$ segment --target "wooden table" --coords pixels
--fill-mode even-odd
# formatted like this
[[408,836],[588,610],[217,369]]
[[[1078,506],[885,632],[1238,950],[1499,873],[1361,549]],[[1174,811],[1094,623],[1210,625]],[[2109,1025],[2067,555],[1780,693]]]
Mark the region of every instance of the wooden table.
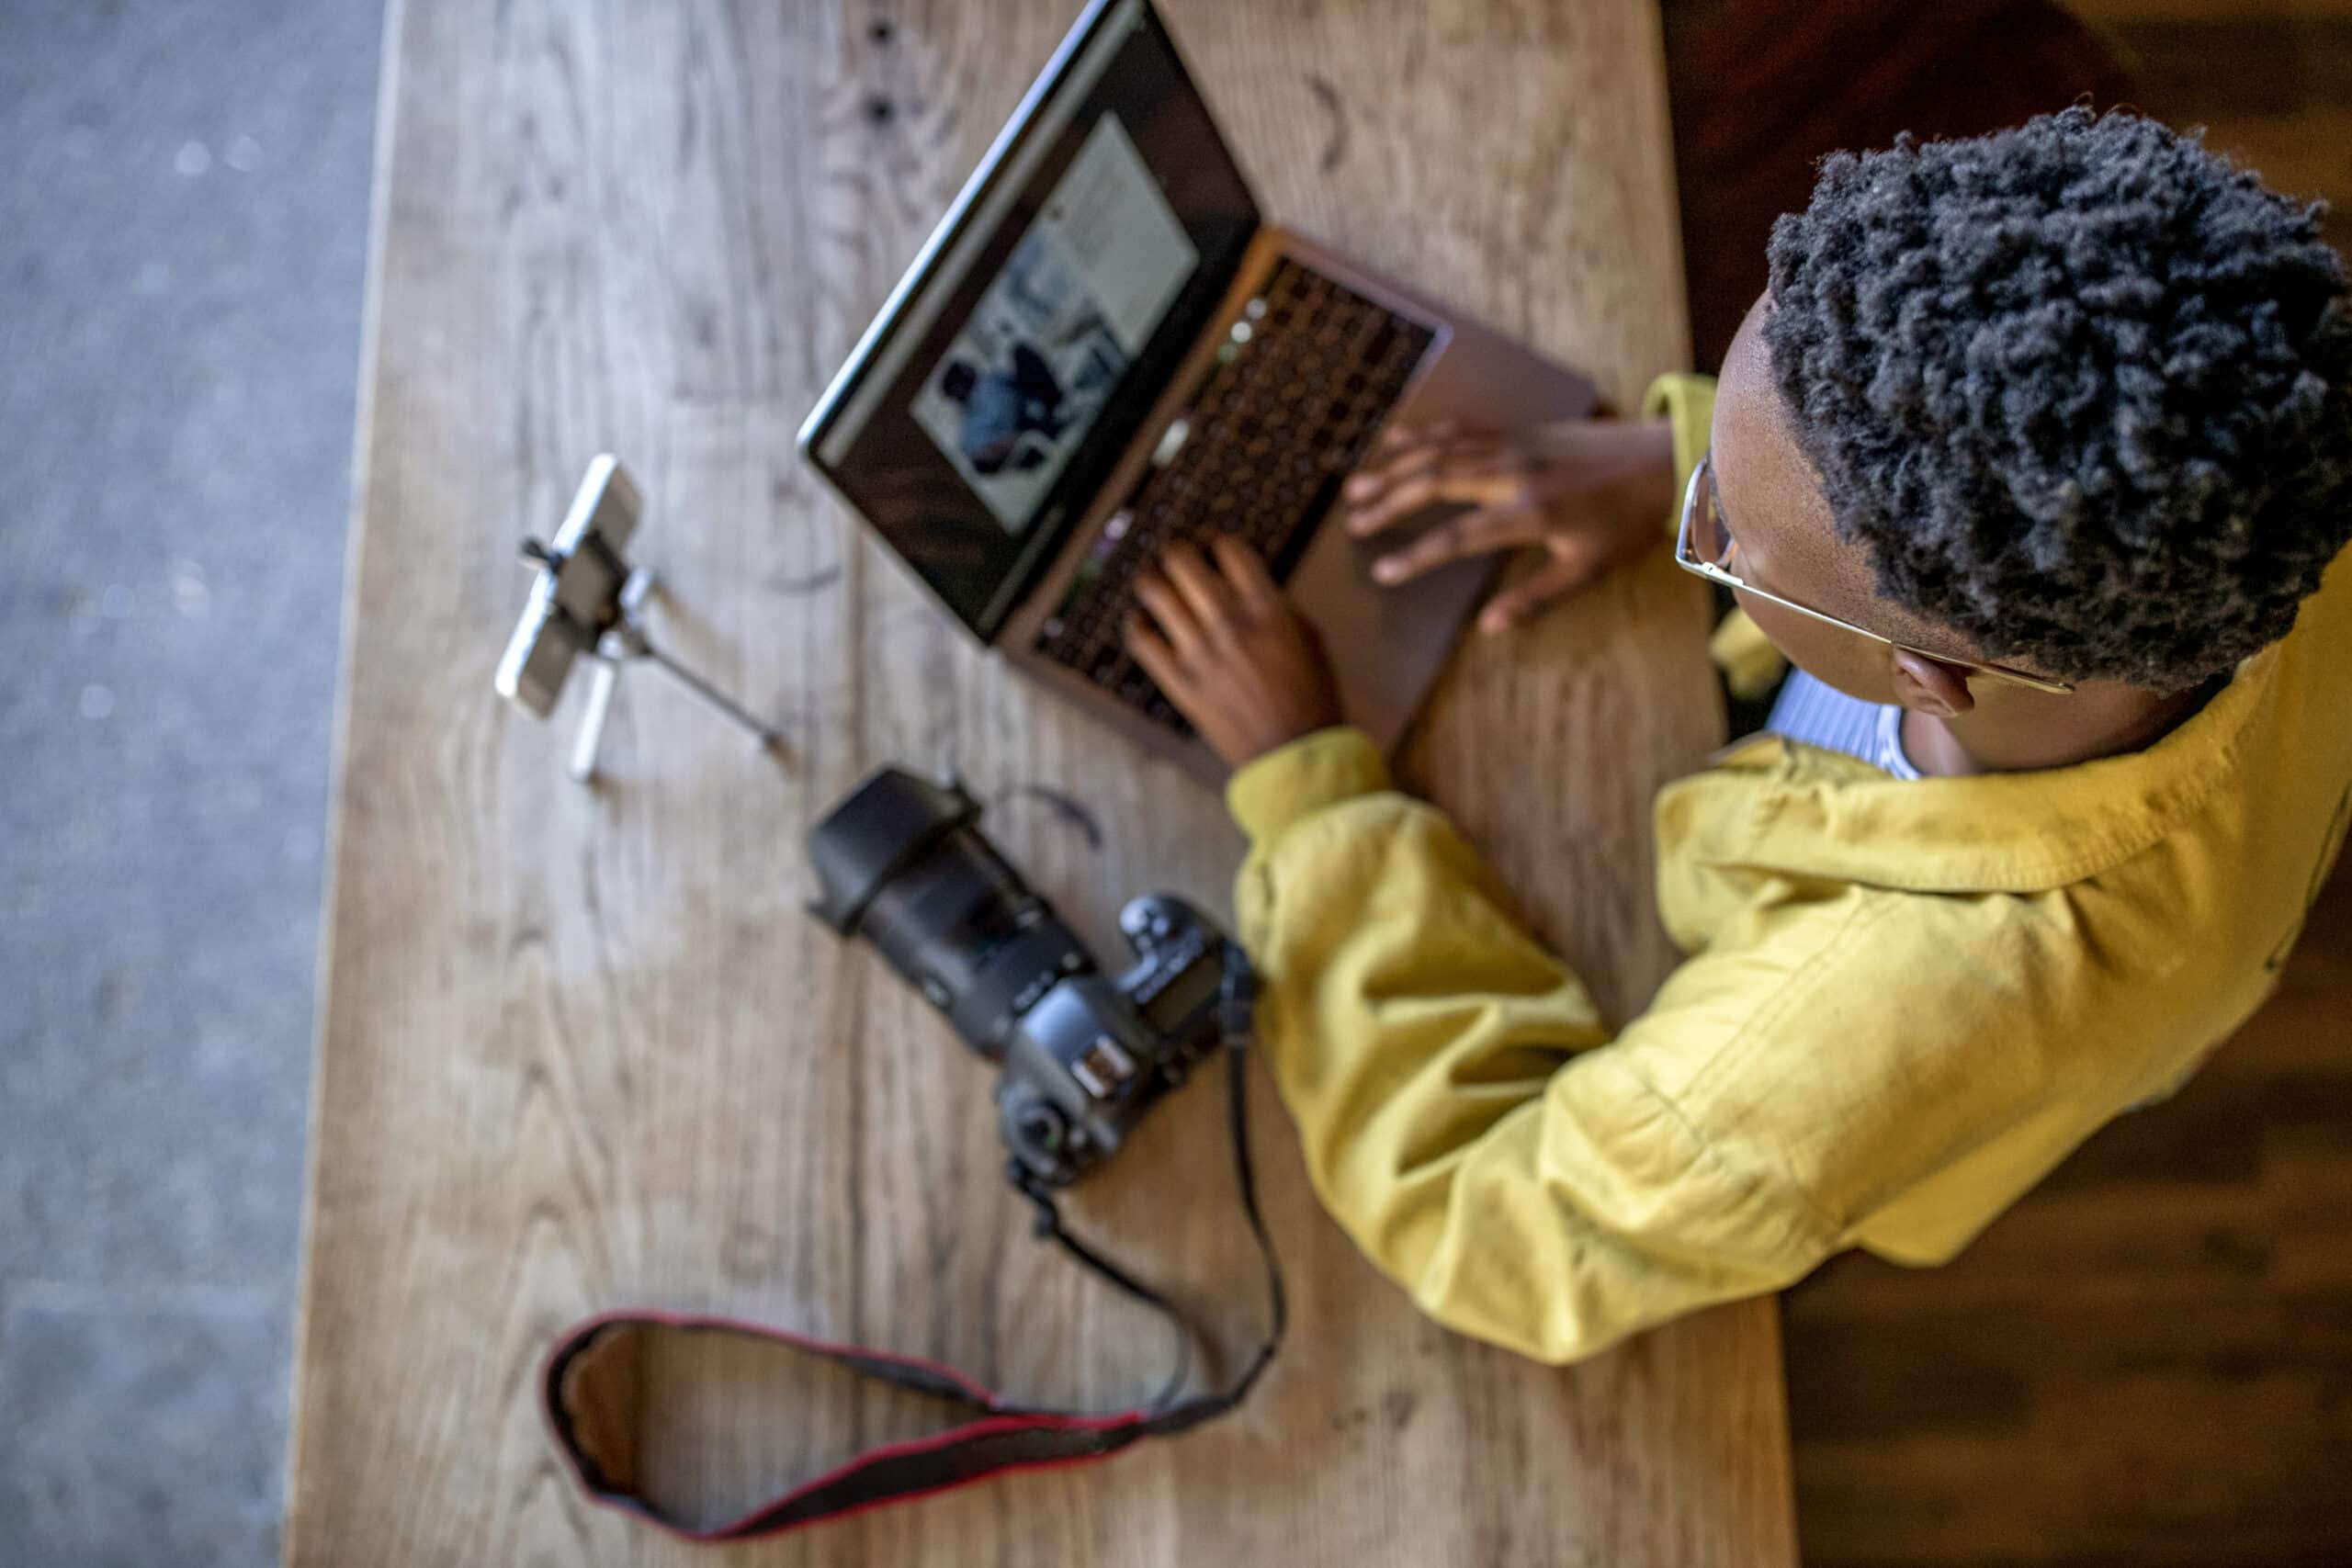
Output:
[[[955,766],[990,802],[989,832],[1107,954],[1119,900],[1163,886],[1225,910],[1239,843],[1214,795],[1065,711],[967,644],[797,463],[793,430],[1067,24],[1071,2],[394,0],[390,26],[367,350],[287,1551],[300,1565],[682,1562],[690,1552],[581,1499],[560,1473],[535,1414],[534,1371],[560,1325],[613,1304],[725,1311],[934,1355],[1037,1396],[1118,1404],[1154,1382],[1167,1349],[1158,1326],[1036,1246],[1001,1183],[985,1070],[867,951],[842,946],[803,914],[805,829],[873,765]],[[1794,1554],[1775,1309],[1766,1302],[1705,1314],[1566,1372],[1536,1368],[1422,1322],[1313,1205],[1286,1122],[1261,1082],[1262,1178],[1294,1291],[1292,1348],[1239,1417],[1098,1467],[1028,1475],[748,1550],[773,1563],[1787,1563]],[[1621,405],[1686,353],[1657,20],[1650,0],[1385,0],[1295,7],[1249,0],[1170,0],[1170,22],[1274,214],[1587,367]],[[1529,632],[1464,653],[1408,753],[1407,775],[1456,812],[1619,1016],[1636,1009],[1673,958],[1651,908],[1648,801],[1657,783],[1697,765],[1721,725],[1701,664],[1703,604],[1660,554]],[[564,777],[567,734],[495,702],[488,678],[524,591],[514,542],[552,525],[589,456],[610,447],[634,466],[650,505],[637,550],[673,592],[659,620],[674,649],[784,724],[788,754],[771,761],[648,673],[623,683],[598,790]],[[1193,1090],[1073,1200],[1080,1226],[1142,1250],[1194,1301],[1230,1300],[1238,1334],[1258,1297],[1228,1192],[1217,1095]],[[805,1425],[779,1418],[788,1389],[745,1371],[682,1459],[683,1483],[723,1494],[890,1427],[902,1414],[830,1382],[799,1386]]]

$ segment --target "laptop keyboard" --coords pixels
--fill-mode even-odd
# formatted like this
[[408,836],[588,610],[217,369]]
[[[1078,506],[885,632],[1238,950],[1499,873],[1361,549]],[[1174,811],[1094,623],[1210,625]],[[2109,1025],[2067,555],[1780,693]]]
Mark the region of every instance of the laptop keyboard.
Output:
[[1254,546],[1278,582],[1289,577],[1346,475],[1364,454],[1434,336],[1431,328],[1392,312],[1295,260],[1279,260],[1261,294],[1249,301],[1188,408],[1170,423],[1151,465],[1125,502],[1103,525],[1059,604],[1040,628],[1035,649],[1186,738],[1193,729],[1124,649],[1121,626],[1134,604],[1133,580],[1173,542],[1230,533]]

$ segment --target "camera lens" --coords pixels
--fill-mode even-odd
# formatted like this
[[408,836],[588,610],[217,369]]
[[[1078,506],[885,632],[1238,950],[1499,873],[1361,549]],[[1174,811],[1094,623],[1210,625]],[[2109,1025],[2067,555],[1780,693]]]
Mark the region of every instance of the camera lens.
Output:
[[876,893],[859,928],[893,964],[941,1008],[969,1044],[992,1059],[1001,1055],[1009,1025],[1068,970],[1071,956],[1081,953],[1075,938],[978,834],[965,828],[937,841],[932,851]]
[[992,1060],[1001,1056],[1012,1024],[1060,978],[1092,967],[1078,940],[975,828],[979,807],[960,790],[944,790],[893,768],[878,773],[811,832],[808,848],[823,890],[815,910],[839,931],[870,939],[898,973],[941,1009],[967,1044]]

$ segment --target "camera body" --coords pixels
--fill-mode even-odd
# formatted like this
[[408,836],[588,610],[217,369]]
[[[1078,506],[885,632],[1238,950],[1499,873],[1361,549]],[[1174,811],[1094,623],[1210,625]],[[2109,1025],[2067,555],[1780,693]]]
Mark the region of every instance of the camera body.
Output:
[[1065,1185],[1115,1151],[1136,1124],[1220,1041],[1219,1005],[1226,982],[1229,941],[1203,913],[1170,895],[1140,896],[1124,907],[1119,920],[1135,959],[1117,977],[1103,975],[1081,942],[977,828],[981,807],[959,784],[940,786],[892,767],[870,776],[808,834],[808,851],[821,890],[811,911],[842,936],[864,936],[944,1014],[967,1045],[1000,1069],[995,1092],[1001,1135],[1018,1172],[1052,1186]]

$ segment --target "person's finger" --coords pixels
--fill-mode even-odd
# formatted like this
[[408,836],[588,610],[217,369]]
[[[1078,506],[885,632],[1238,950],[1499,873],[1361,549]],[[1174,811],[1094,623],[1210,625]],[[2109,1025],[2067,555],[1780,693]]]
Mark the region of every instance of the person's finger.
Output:
[[1181,662],[1173,648],[1141,612],[1130,612],[1124,625],[1124,640],[1129,653],[1164,693],[1171,693],[1182,683],[1182,671]]
[[1343,494],[1352,502],[1359,504],[1372,501],[1386,489],[1425,475],[1445,462],[1458,448],[1450,443],[1415,446],[1382,454],[1377,461],[1351,475],[1343,486]]
[[1383,430],[1378,445],[1384,448],[1399,449],[1419,444],[1438,444],[1452,438],[1462,431],[1463,427],[1459,420],[1447,419],[1435,421],[1393,421]]
[[1204,636],[1229,626],[1235,617],[1235,596],[1231,589],[1193,546],[1185,541],[1170,547],[1161,558],[1161,569],[1177,592]]
[[1410,518],[1438,502],[1466,502],[1487,507],[1508,501],[1521,491],[1523,480],[1516,470],[1498,461],[1491,449],[1441,464],[1399,482],[1351,511],[1346,524],[1351,535],[1367,538]]
[[1458,558],[1539,541],[1542,534],[1542,517],[1532,508],[1511,505],[1488,505],[1464,512],[1441,523],[1402,548],[1375,561],[1373,570],[1376,580],[1386,584],[1400,583]]
[[1400,454],[1378,453],[1349,475],[1342,483],[1341,493],[1344,502],[1351,506],[1368,502],[1411,469],[1414,462],[1427,449],[1416,448]]
[[1478,614],[1478,629],[1487,636],[1503,632],[1529,618],[1547,604],[1587,584],[1598,572],[1595,564],[1582,553],[1549,555],[1535,570],[1495,593]]
[[1439,439],[1419,440],[1376,450],[1343,482],[1342,496],[1352,506],[1360,506],[1376,498],[1384,490],[1447,464],[1472,466],[1493,459],[1500,448],[1496,438],[1484,431],[1453,431]]
[[1398,476],[1399,472],[1443,449],[1453,438],[1450,435],[1438,435],[1428,427],[1393,425],[1385,430],[1371,453],[1363,458],[1342,490],[1351,494],[1366,493]]
[[1203,632],[1188,604],[1166,578],[1157,571],[1148,571],[1137,578],[1135,589],[1136,598],[1158,626],[1168,646],[1180,657],[1188,657],[1203,641]]
[[1280,598],[1280,590],[1257,550],[1231,535],[1219,535],[1214,542],[1213,550],[1218,569],[1243,605],[1252,609],[1261,609]]
[[1346,525],[1351,533],[1360,537],[1374,535],[1442,498],[1447,478],[1433,468],[1426,468],[1388,485],[1350,512]]

